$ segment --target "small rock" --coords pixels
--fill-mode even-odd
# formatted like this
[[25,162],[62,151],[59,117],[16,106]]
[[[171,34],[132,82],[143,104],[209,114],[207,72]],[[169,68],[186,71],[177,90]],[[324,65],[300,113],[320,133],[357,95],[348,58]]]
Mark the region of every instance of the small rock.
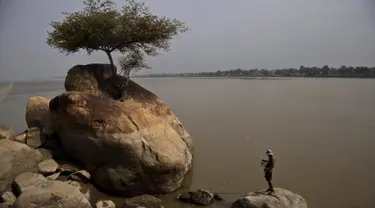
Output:
[[109,200],[101,200],[97,202],[95,206],[97,208],[115,208],[115,203],[113,201]]
[[73,174],[73,173],[78,171],[78,168],[74,167],[73,165],[67,164],[61,164],[58,169],[58,171],[62,174]]
[[35,127],[31,128],[27,131],[26,142],[27,145],[35,149],[36,148],[40,147],[43,143],[42,140],[43,140],[40,133],[40,129]]
[[177,199],[182,202],[188,203],[192,203],[192,201],[191,197],[193,192],[187,192],[177,195]]
[[58,165],[55,160],[51,159],[47,159],[49,160],[45,160],[38,164],[38,169],[41,174],[46,175],[50,174],[55,173],[58,167]]
[[14,187],[17,194],[20,194],[27,190],[31,188],[39,187],[47,180],[43,175],[30,172],[25,172],[27,173],[23,173],[17,176],[14,181]]
[[214,193],[213,195],[210,191],[202,189],[198,189],[197,191],[193,192],[192,196],[192,200],[195,204],[202,205],[207,205],[213,203],[214,199]]
[[47,179],[51,180],[55,180],[60,176],[60,172],[56,172],[58,173],[55,173],[46,177]]
[[15,135],[13,130],[8,127],[4,125],[0,125],[0,139],[11,139]]
[[10,203],[8,204],[13,204],[16,199],[16,196],[12,193],[13,192],[7,191],[1,195],[1,202]]
[[183,202],[195,204],[200,205],[208,205],[214,202],[215,198],[215,195],[209,191],[208,190],[200,189],[196,190],[198,191],[192,192],[186,192],[177,196],[177,199]]
[[160,203],[163,202],[159,199],[150,195],[140,195],[142,196],[137,196],[132,198],[126,199],[124,205],[125,208],[137,208],[141,207],[148,208],[163,208],[162,204]]
[[70,175],[68,178],[75,181],[86,183],[90,181],[91,180],[91,176],[90,173],[84,170],[79,170],[81,171],[78,171]]
[[13,137],[12,140],[22,143],[26,143],[27,130],[25,130],[25,131],[18,134]]
[[52,159],[53,157],[53,155],[52,150],[47,149],[43,148],[39,148],[35,150],[41,153],[39,154],[42,156],[43,160],[45,160]]
[[83,194],[83,196],[89,200],[90,200],[90,191],[88,187],[76,181],[68,181],[64,182],[75,187],[79,189],[78,190]]

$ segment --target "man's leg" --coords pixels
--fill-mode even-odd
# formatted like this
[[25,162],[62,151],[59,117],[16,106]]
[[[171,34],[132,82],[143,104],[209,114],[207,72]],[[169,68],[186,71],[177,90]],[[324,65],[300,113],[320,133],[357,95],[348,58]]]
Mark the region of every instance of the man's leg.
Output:
[[272,180],[267,180],[268,184],[269,187],[267,191],[274,192],[273,185],[271,181]]

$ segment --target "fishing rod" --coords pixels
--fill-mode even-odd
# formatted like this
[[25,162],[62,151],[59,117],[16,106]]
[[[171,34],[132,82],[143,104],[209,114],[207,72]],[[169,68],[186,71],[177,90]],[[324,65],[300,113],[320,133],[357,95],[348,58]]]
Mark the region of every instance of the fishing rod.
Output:
[[252,143],[252,147],[256,155],[260,158],[261,162],[261,166],[263,166],[265,164],[264,160],[260,155],[257,147],[255,143],[251,140],[249,136],[246,136],[246,140],[248,140]]

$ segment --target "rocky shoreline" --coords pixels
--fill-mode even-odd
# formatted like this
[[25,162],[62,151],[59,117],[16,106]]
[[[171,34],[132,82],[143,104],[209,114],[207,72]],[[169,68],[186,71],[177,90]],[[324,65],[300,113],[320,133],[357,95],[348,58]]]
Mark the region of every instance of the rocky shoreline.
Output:
[[[155,196],[182,191],[181,186],[192,167],[193,155],[193,143],[189,134],[173,112],[155,95],[132,81],[126,82],[126,78],[119,75],[109,64],[91,64],[87,65],[78,65],[70,69],[65,81],[65,92],[51,99],[36,96],[29,99],[26,105],[26,122],[30,129],[18,134],[5,126],[0,126],[0,207],[24,208],[29,207],[104,207],[144,207],[148,208],[163,207],[163,201]],[[247,194],[232,203],[228,203],[219,195],[203,189],[192,192],[186,192],[179,194],[176,200],[186,203],[202,206],[216,204],[232,208],[260,207],[279,208],[277,207],[308,208],[304,198],[285,189],[276,189],[276,195],[268,195],[261,191]],[[98,199],[91,197],[92,186],[109,195],[123,197],[123,201],[118,203],[105,199]],[[125,87],[122,83],[129,83]]]

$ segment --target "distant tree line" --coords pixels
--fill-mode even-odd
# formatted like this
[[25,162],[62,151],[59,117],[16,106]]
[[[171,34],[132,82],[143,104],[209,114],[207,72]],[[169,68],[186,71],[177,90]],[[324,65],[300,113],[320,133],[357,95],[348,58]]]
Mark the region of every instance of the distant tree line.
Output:
[[153,77],[176,77],[174,76],[183,77],[342,77],[371,78],[375,78],[375,67],[371,67],[359,66],[355,67],[349,66],[342,66],[339,68],[329,67],[327,64],[322,67],[310,67],[300,66],[299,69],[292,68],[284,69],[271,69],[273,70],[265,69],[240,69],[218,70],[215,72],[208,72],[188,73],[166,74],[160,74],[146,75]]

